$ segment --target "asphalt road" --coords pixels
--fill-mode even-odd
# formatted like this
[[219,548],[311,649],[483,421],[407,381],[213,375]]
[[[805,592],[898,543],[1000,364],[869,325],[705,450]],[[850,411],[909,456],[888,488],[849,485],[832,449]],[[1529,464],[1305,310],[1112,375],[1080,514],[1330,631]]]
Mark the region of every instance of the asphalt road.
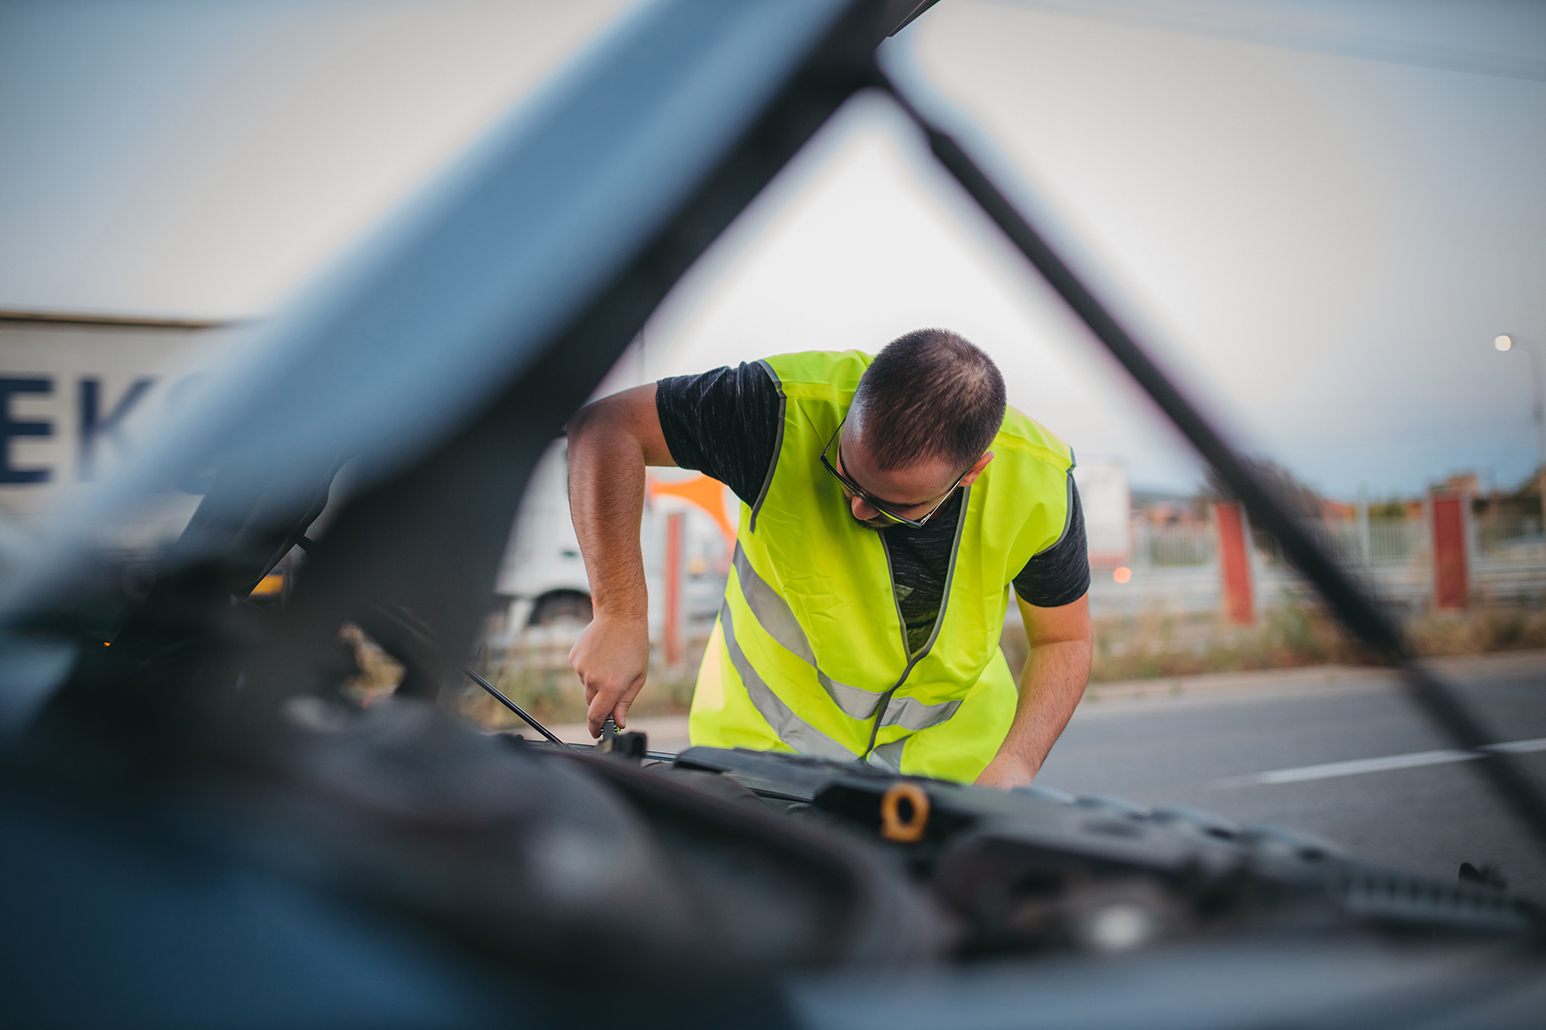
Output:
[[[1454,878],[1462,861],[1498,867],[1513,888],[1546,901],[1546,854],[1491,793],[1473,764],[1426,753],[1449,747],[1405,698],[1387,673],[1343,670],[1330,681],[1274,681],[1271,675],[1218,689],[1193,690],[1191,684],[1159,685],[1145,698],[1097,695],[1083,703],[1038,776],[1037,783],[1077,794],[1108,794],[1153,806],[1182,805],[1214,812],[1246,824],[1275,823],[1326,838],[1356,857],[1445,878]],[[1538,655],[1450,664],[1446,677],[1501,741],[1526,741],[1519,762],[1546,790],[1546,656]],[[1317,769],[1320,765],[1393,757],[1399,761]]]

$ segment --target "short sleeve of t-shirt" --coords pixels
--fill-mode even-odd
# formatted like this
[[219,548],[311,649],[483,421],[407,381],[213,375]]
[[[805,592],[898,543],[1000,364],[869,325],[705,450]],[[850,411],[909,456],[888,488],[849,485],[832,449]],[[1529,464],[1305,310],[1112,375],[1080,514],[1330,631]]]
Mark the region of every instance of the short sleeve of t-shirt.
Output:
[[666,378],[657,382],[656,406],[665,441],[677,466],[699,471],[726,484],[746,505],[755,505],[774,460],[781,420],[779,390],[761,363],[741,363],[737,368],[722,367],[697,375]]
[[1074,602],[1086,593],[1090,584],[1090,575],[1086,537],[1081,504],[1076,486],[1070,481],[1070,507],[1067,527],[1061,539],[1031,559],[1012,582],[1017,595],[1028,604],[1039,607],[1056,607]]

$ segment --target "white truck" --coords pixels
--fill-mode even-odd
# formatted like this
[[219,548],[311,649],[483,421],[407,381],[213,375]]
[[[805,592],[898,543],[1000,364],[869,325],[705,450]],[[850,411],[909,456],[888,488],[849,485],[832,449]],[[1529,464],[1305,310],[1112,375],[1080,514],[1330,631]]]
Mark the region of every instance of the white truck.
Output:
[[[64,509],[78,486],[104,471],[132,446],[138,425],[155,417],[190,387],[190,362],[205,344],[217,345],[222,323],[164,318],[121,317],[67,313],[0,311],[0,575],[7,549],[24,548],[30,535]],[[538,465],[527,488],[497,584],[500,611],[492,621],[491,646],[515,645],[530,626],[577,627],[590,619],[589,587],[567,504],[565,442],[558,439]],[[719,604],[732,547],[720,525],[733,525],[733,507],[722,519],[668,494],[651,495],[640,531],[651,601],[651,636],[657,640],[665,625],[665,571],[667,514],[682,513],[681,631],[686,640],[706,633]],[[170,492],[142,519],[117,527],[113,542],[125,551],[151,554],[175,539],[199,502],[198,484],[183,484],[185,489]],[[652,487],[699,476],[675,470],[651,470]]]
[[[0,556],[7,549],[27,546],[28,537],[63,512],[82,485],[105,472],[131,446],[138,425],[177,403],[191,385],[187,361],[220,325],[210,322],[0,310]],[[184,489],[168,491],[142,512],[140,518],[113,526],[111,545],[128,552],[153,551],[175,538],[198,503],[197,484],[176,484]]]
[[[513,647],[531,627],[582,626],[591,616],[589,584],[570,516],[567,494],[567,446],[563,439],[554,442],[535,469],[525,491],[511,542],[500,569],[497,592],[505,608],[503,619],[497,619],[487,642],[491,647]],[[732,553],[735,497],[722,485],[709,481],[715,489],[692,491],[712,505],[718,501],[719,513],[670,491],[675,486],[707,478],[681,470],[652,469],[641,526],[641,545],[650,600],[650,638],[659,640],[667,627],[668,515],[680,514],[681,550],[676,572],[681,582],[680,632],[686,640],[706,635],[719,606]]]

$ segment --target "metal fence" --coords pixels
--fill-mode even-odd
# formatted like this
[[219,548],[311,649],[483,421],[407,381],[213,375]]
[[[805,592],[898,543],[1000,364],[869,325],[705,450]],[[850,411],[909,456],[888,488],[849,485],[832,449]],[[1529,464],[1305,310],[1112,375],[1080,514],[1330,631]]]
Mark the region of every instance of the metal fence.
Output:
[[[1302,520],[1301,525],[1333,559],[1346,565],[1352,565],[1382,562],[1404,562],[1416,559],[1424,552],[1424,524],[1421,520],[1380,518],[1361,520],[1334,520],[1320,519]],[[1274,544],[1261,549],[1278,558]]]
[[1368,550],[1365,560],[1377,562],[1389,562],[1410,561],[1420,556],[1425,549],[1424,525],[1421,521],[1408,519],[1369,519],[1366,524],[1368,535]]
[[[1098,615],[1158,608],[1177,611],[1215,610],[1220,602],[1217,528],[1208,523],[1153,525],[1137,519],[1132,525],[1130,571],[1119,579],[1103,568],[1093,576],[1091,602]],[[1366,517],[1305,520],[1304,527],[1331,556],[1384,601],[1410,610],[1431,602],[1433,575],[1427,518]],[[1546,603],[1546,540],[1540,517],[1486,512],[1468,521],[1471,592],[1478,601]],[[1309,591],[1295,571],[1282,561],[1274,541],[1264,533],[1257,533],[1253,550],[1254,585],[1258,606],[1271,606],[1284,596],[1304,596]]]
[[1217,532],[1211,525],[1195,524],[1152,526],[1140,524],[1133,535],[1135,545],[1134,564],[1140,567],[1157,567],[1168,568],[1206,566],[1217,561]]
[[1474,521],[1474,532],[1476,549],[1481,556],[1506,555],[1532,551],[1546,553],[1546,535],[1543,535],[1541,518],[1533,516],[1506,516],[1498,518],[1482,518]]

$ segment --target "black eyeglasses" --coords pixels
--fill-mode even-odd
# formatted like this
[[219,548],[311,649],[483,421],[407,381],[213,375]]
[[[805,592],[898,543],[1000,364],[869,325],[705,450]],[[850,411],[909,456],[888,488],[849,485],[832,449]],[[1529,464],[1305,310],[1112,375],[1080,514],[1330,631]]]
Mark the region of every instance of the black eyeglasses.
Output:
[[[891,523],[919,529],[939,511],[961,483],[970,468],[963,472],[935,506],[920,519],[910,519],[890,511],[885,503],[878,501],[838,470],[828,456],[837,444],[845,418],[839,425],[820,456],[820,460],[826,469],[846,490],[859,497]],[[840,463],[842,453],[838,447],[838,458]]]

